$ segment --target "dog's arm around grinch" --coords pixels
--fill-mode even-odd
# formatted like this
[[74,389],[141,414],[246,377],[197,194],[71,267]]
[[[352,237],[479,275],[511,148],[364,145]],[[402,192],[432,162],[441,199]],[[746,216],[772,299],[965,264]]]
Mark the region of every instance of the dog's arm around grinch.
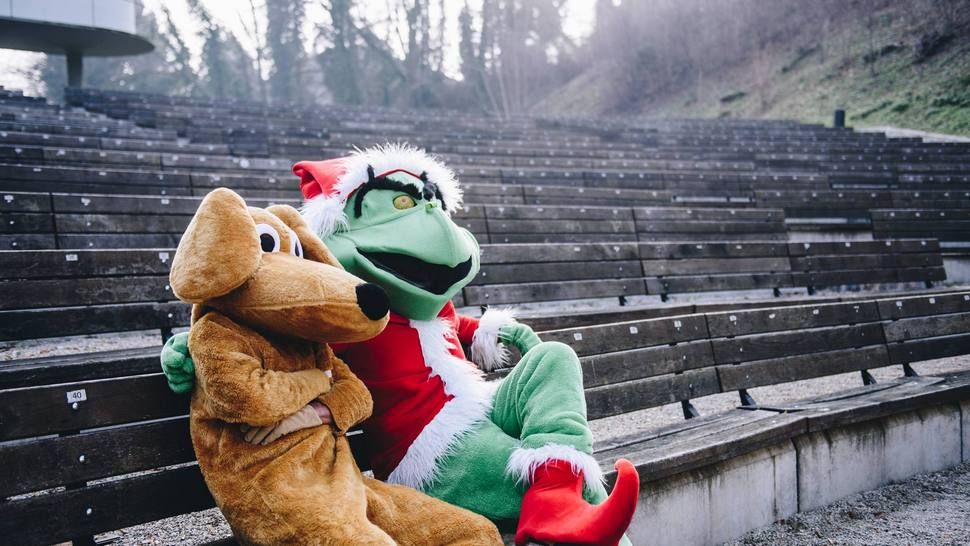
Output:
[[334,355],[332,349],[328,346],[321,346],[318,357],[318,366],[322,366],[329,362],[332,366],[332,389],[318,397],[319,401],[330,409],[334,427],[339,431],[344,432],[366,420],[371,415],[373,408],[373,401],[370,393],[366,387],[340,358]]
[[198,387],[204,391],[206,403],[212,416],[227,422],[259,426],[272,425],[297,412],[315,399],[331,390],[331,380],[322,369],[316,368],[291,372],[268,370],[263,367],[260,357],[252,347],[243,331],[244,327],[215,311],[210,311],[193,324],[188,343],[195,366]]

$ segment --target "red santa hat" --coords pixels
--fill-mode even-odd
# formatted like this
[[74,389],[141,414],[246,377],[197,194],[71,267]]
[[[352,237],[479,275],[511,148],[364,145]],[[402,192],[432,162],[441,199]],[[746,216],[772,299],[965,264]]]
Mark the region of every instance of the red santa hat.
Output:
[[462,194],[458,181],[453,171],[434,157],[415,147],[405,144],[386,144],[356,151],[349,156],[322,161],[300,161],[293,166],[293,172],[301,178],[301,190],[306,201],[301,211],[309,227],[321,237],[327,237],[346,225],[347,219],[344,210],[350,196],[371,178],[367,170],[372,168],[375,178],[398,172],[408,173],[417,179],[424,176],[427,181],[435,184],[440,192],[446,211],[450,214],[462,207]]

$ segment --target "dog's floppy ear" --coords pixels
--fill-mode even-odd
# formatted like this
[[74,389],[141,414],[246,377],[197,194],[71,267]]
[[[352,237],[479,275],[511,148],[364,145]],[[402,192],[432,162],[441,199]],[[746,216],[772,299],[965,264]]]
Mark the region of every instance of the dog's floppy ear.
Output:
[[239,287],[255,274],[261,259],[260,243],[255,224],[244,200],[237,193],[225,188],[219,188],[207,194],[182,237],[172,263],[170,283],[174,293],[180,300],[190,303],[200,303],[226,294]]
[[303,218],[296,209],[288,205],[274,205],[265,209],[279,218],[296,233],[303,248],[305,258],[314,261],[324,263],[342,269],[343,267],[318,236],[311,232]]

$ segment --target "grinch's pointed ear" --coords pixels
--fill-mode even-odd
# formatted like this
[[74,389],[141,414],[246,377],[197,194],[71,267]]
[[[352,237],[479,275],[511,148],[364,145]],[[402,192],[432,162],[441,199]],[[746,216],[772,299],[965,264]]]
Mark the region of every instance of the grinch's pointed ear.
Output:
[[274,205],[265,209],[279,218],[296,233],[304,251],[304,257],[310,260],[330,265],[342,269],[343,267],[318,236],[312,233],[298,211],[289,205]]
[[180,300],[190,303],[200,303],[227,294],[244,283],[255,274],[261,259],[260,241],[255,224],[244,200],[230,189],[220,188],[207,194],[182,237],[172,263],[170,282],[174,293]]

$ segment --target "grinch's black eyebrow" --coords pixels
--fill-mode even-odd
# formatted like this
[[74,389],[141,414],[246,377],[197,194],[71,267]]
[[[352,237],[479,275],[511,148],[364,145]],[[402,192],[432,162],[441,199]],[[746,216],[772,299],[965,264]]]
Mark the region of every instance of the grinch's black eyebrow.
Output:
[[359,218],[362,214],[362,202],[365,195],[370,191],[375,189],[379,189],[399,191],[407,194],[416,200],[422,200],[422,193],[419,189],[412,185],[402,183],[398,181],[384,177],[374,177],[372,169],[368,169],[369,179],[364,185],[357,190],[354,205],[354,211],[355,217]]

